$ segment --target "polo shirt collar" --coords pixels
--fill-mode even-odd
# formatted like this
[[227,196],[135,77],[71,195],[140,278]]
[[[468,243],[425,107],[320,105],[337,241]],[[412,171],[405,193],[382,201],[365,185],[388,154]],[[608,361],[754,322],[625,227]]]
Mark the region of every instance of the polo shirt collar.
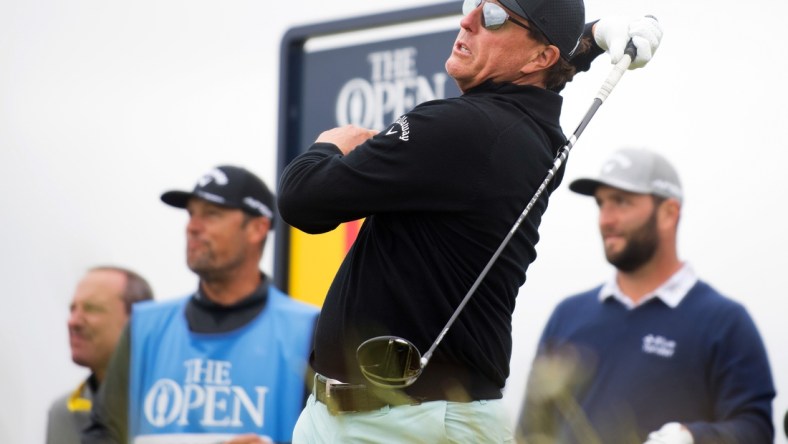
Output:
[[691,266],[685,262],[683,266],[659,287],[643,298],[636,306],[633,301],[621,291],[616,280],[616,274],[602,286],[598,295],[599,301],[602,302],[609,298],[613,298],[621,303],[630,310],[641,305],[654,298],[657,298],[671,308],[676,308],[681,302],[690,290],[697,283],[698,278]]

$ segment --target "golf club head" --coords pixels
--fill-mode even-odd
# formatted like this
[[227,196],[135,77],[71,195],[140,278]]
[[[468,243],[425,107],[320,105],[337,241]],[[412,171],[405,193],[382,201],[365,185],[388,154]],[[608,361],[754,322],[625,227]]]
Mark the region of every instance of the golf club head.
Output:
[[378,387],[389,389],[405,388],[413,384],[422,372],[421,355],[418,349],[410,341],[394,336],[379,336],[367,340],[357,347],[357,360],[362,374],[369,382]]

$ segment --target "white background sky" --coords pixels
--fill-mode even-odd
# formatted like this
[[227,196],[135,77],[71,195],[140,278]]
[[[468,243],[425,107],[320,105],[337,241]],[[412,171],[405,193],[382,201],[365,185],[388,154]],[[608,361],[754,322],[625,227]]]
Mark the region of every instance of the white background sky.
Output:
[[[0,276],[5,287],[0,325],[0,395],[0,443],[43,443],[47,407],[56,396],[74,387],[88,372],[70,362],[66,324],[72,289],[87,267],[105,263],[129,266],[149,278],[159,299],[180,296],[194,290],[196,280],[183,263],[185,214],[160,204],[158,195],[169,188],[189,188],[200,173],[219,163],[240,163],[275,183],[279,48],[284,32],[295,26],[431,4],[428,0],[331,1],[293,0],[288,2],[183,0],[112,2],[93,0],[2,0],[0,9]],[[788,159],[783,133],[788,117],[784,28],[788,5],[784,0],[753,0],[745,4],[728,0],[586,0],[587,20],[602,16],[655,14],[665,29],[663,44],[649,68],[628,72],[587,129],[570,156],[566,180],[595,172],[609,153],[626,144],[660,149],[678,168],[687,196],[680,231],[680,254],[706,280],[747,307],[764,336],[778,390],[775,406],[778,443],[786,443],[781,423],[788,404],[788,332],[783,274],[788,261],[785,164]],[[534,346],[550,310],[564,296],[593,286],[612,274],[601,253],[593,201],[573,194],[564,186],[555,193],[544,221],[538,257],[522,290],[515,315],[515,348],[505,402],[516,415]],[[610,69],[606,56],[600,56],[589,73],[579,76],[565,91],[564,132],[572,133]],[[263,268],[272,271],[271,244]]]

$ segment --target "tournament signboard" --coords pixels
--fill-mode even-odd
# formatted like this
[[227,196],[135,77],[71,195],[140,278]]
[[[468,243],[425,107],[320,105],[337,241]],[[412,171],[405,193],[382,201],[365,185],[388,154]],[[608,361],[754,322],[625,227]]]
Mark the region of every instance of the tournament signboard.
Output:
[[[322,131],[338,126],[350,124],[381,130],[417,104],[429,100],[460,95],[453,80],[445,73],[444,64],[450,53],[459,28],[461,4],[457,1],[402,11],[293,28],[284,36],[281,51],[278,168],[279,175],[290,161],[308,148]],[[355,238],[362,221],[347,222],[328,234],[308,235],[277,220],[275,255],[275,284],[297,298],[320,306],[338,267]]]

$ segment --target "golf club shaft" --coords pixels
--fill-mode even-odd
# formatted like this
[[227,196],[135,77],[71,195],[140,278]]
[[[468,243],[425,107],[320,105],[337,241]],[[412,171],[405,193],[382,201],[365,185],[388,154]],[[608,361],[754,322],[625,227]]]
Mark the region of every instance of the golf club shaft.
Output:
[[623,75],[636,55],[636,49],[631,40],[627,46],[623,57],[615,66],[604,82],[597,94],[591,106],[573,134],[561,148],[558,153],[551,168],[545,178],[511,228],[503,240],[460,303],[453,314],[427,352],[422,356],[420,364],[423,369],[430,360],[433,353],[444,337],[482,281],[529,213],[531,209],[564,163],[570,151],[594,115]]

